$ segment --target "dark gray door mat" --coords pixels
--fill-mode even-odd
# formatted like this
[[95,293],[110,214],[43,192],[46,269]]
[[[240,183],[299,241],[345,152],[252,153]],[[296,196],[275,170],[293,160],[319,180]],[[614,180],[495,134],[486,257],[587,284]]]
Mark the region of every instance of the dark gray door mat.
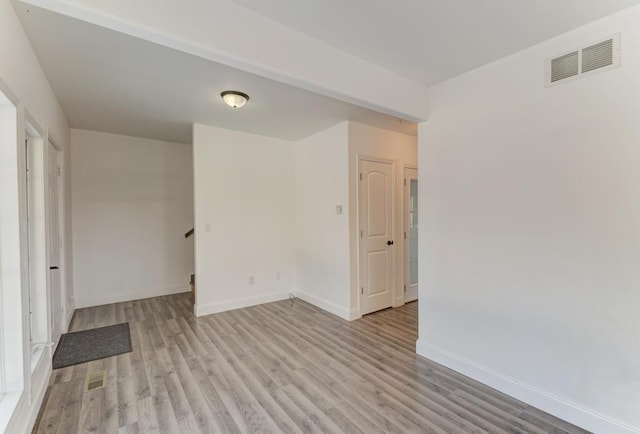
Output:
[[121,354],[131,352],[132,348],[129,328],[129,324],[125,322],[116,325],[63,334],[53,357],[53,369],[57,369]]

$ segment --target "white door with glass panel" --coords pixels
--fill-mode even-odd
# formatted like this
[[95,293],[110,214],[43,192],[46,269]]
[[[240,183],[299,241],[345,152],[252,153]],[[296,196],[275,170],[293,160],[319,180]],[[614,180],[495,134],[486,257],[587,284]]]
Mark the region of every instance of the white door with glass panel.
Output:
[[376,161],[360,160],[359,165],[360,258],[360,311],[362,315],[393,306],[393,249],[394,245],[393,236],[393,170],[392,163]]
[[404,301],[407,302],[413,301],[418,299],[418,170],[410,168],[404,168],[404,232],[403,236],[404,244]]

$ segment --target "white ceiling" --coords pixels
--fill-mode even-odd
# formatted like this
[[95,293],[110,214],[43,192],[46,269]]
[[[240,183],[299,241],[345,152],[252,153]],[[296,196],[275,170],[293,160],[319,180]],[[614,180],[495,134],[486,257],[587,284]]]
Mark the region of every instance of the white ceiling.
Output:
[[[190,142],[193,122],[287,139],[299,139],[345,120],[350,120],[415,135],[416,124],[243,71],[67,16],[19,2],[13,2],[18,14],[72,127],[181,142]],[[233,0],[225,3],[240,11],[258,15],[269,23],[277,22],[292,29],[288,39],[302,38],[302,33],[358,57],[396,74],[394,84],[403,76],[427,87],[627,7],[638,4],[640,0],[327,0],[318,1],[282,0]],[[243,91],[252,96],[249,104],[240,111],[225,107],[218,94],[228,88]],[[185,12],[175,20],[193,23],[203,7],[186,8],[171,2],[159,2],[157,12]],[[395,91],[392,83],[378,93],[383,94]],[[226,2],[208,2],[213,11]],[[269,35],[260,33],[264,44],[270,44]],[[250,44],[254,48],[256,35],[251,35]],[[356,79],[367,81],[367,74],[362,74]],[[84,4],[81,0],[78,8],[89,11]],[[333,72],[341,65],[330,65]]]
[[0,108],[9,107],[13,107],[13,105],[11,102],[2,91],[0,88]]
[[[13,4],[72,128],[85,129],[172,141],[191,143],[192,123],[199,123],[292,140],[308,136],[345,120],[350,120],[415,135],[416,124],[264,78],[59,14],[22,3]],[[251,99],[244,108],[235,111],[224,104],[218,94],[230,88],[248,93]]]
[[640,0],[335,0],[310,1],[289,0],[234,0],[235,2],[276,21],[391,71],[428,86],[435,84],[553,37],[635,4],[640,4]]

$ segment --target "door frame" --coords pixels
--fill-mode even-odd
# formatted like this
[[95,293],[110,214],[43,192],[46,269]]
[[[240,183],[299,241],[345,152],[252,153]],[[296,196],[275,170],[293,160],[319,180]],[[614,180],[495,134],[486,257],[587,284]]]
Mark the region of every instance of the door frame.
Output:
[[[396,160],[377,157],[373,157],[363,154],[357,154],[355,180],[357,185],[356,192],[356,236],[358,241],[357,245],[356,260],[356,276],[357,286],[356,286],[358,305],[358,316],[362,316],[362,294],[360,290],[361,286],[362,278],[361,274],[362,270],[361,263],[362,251],[361,234],[361,199],[362,195],[360,178],[361,162],[365,161],[390,164],[391,168],[391,199],[392,205],[391,220],[391,231],[392,239],[396,240],[396,213],[397,209],[396,186]],[[397,268],[396,264],[397,258],[393,248],[390,253],[391,257],[391,273],[393,277],[391,285],[392,299],[392,308],[395,304],[397,295]]]
[[[25,235],[22,244],[25,250],[24,263],[26,279],[23,289],[25,293],[26,309],[28,319],[29,351],[32,370],[50,341],[50,322],[48,257],[47,192],[47,134],[46,129],[41,128],[32,116],[24,109],[24,162],[21,166],[24,182],[24,197]],[[32,196],[32,192],[37,189],[38,195]],[[31,165],[32,157],[37,167]],[[41,217],[36,219],[39,212]]]
[[403,244],[402,253],[402,265],[403,271],[402,275],[403,289],[402,293],[403,297],[403,303],[406,303],[407,286],[409,285],[409,263],[410,257],[409,250],[410,244],[408,236],[408,229],[407,224],[408,220],[408,209],[410,202],[408,199],[407,188],[409,187],[406,182],[407,179],[413,179],[406,176],[406,169],[415,170],[419,174],[417,165],[409,164],[402,164],[403,193],[402,196],[402,227],[403,235],[402,240]]
[[[59,246],[57,246],[58,252],[59,269],[58,274],[60,294],[60,306],[54,306],[53,293],[50,280],[48,280],[49,312],[50,317],[49,322],[50,332],[49,336],[53,345],[54,351],[58,342],[53,340],[53,334],[56,330],[53,323],[54,313],[53,309],[60,309],[59,316],[59,323],[57,326],[61,334],[67,332],[68,324],[67,319],[68,311],[66,278],[64,228],[64,185],[62,181],[63,177],[63,151],[51,135],[47,130],[46,143],[45,160],[47,165],[46,188],[47,201],[46,205],[47,251],[47,270],[50,271],[50,250],[57,247],[50,245],[50,235],[53,222],[57,220],[58,230]],[[48,195],[49,187],[49,175],[50,149],[49,144],[54,149],[55,157],[54,177],[56,181],[57,193],[57,219],[52,218]]]
[[[52,135],[49,128],[42,128],[25,108],[23,109],[24,141],[29,136],[37,137],[40,149],[41,176],[40,185],[43,195],[37,199],[44,209],[44,219],[42,226],[44,239],[40,241],[44,249],[36,259],[42,267],[45,274],[43,283],[44,287],[38,289],[45,294],[44,307],[46,311],[46,318],[41,318],[45,323],[45,327],[38,330],[38,340],[31,343],[36,346],[35,357],[30,362],[33,368],[34,363],[39,363],[39,358],[47,348],[51,347],[51,355],[55,349],[57,342],[53,342],[54,327],[53,322],[53,294],[50,277],[50,249],[54,247],[50,245],[51,224],[54,220],[51,215],[49,203],[49,165],[50,144],[56,153],[55,160],[56,164],[55,171],[60,167],[60,176],[56,176],[58,195],[58,231],[61,244],[59,248],[59,270],[61,304],[60,322],[57,326],[61,333],[66,333],[68,326],[67,282],[65,276],[66,263],[65,258],[66,247],[64,237],[64,201],[65,203],[63,176],[64,151]],[[32,270],[31,243],[30,237],[26,237],[22,244],[25,251],[25,258],[27,266],[26,274],[27,279],[23,288],[29,294],[33,292],[31,277]],[[27,186],[26,179],[27,175],[26,164],[28,156],[25,145],[23,153],[24,164],[21,163],[22,176],[25,180],[24,188],[26,193]],[[28,217],[28,195],[25,195],[23,214]],[[22,299],[26,306],[27,317],[29,317],[30,301],[28,296]],[[34,336],[29,320],[29,335]],[[34,347],[30,347],[29,354],[34,353]],[[25,233],[31,230],[25,226]]]

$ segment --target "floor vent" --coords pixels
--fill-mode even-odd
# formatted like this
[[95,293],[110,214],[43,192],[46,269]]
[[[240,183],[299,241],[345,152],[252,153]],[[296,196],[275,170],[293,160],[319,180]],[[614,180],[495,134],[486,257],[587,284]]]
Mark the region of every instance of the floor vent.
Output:
[[95,390],[103,388],[106,386],[106,370],[102,371],[88,374],[86,379],[85,386],[85,392],[89,392]]
[[593,72],[606,70],[620,66],[620,33],[564,54],[547,59],[545,81],[547,87],[568,81],[571,79],[578,78]]

